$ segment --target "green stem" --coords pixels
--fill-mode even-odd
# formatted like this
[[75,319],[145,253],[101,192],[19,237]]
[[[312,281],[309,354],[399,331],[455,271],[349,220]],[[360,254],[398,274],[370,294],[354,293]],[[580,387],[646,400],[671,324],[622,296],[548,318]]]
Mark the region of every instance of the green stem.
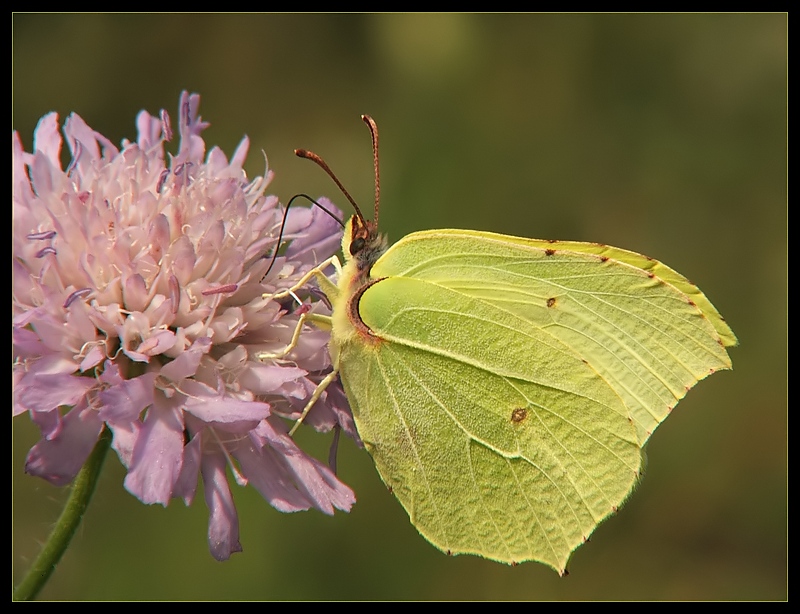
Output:
[[66,550],[81,520],[93,493],[112,439],[110,431],[104,428],[91,454],[73,482],[71,493],[59,518],[45,545],[22,581],[15,590],[13,596],[13,601],[25,601],[34,599],[47,581]]

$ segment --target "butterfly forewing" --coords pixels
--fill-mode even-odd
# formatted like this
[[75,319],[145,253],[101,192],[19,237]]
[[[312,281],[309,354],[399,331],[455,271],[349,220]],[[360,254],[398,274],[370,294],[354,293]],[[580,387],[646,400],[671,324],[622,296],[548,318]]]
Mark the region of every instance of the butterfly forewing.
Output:
[[[536,241],[469,231],[432,231],[415,233],[398,242],[373,266],[372,277],[411,278],[442,288],[486,306],[491,315],[510,330],[492,343],[493,352],[500,352],[505,339],[517,336],[523,341],[535,331],[543,341],[530,342],[542,354],[549,357],[548,342],[587,362],[622,400],[636,426],[640,446],[693,385],[712,372],[732,366],[718,330],[731,332],[712,305],[692,284],[662,264],[631,253],[593,244]],[[650,264],[649,270],[609,257],[609,253]],[[696,292],[691,299],[680,288]],[[550,377],[561,377],[553,368]],[[663,273],[667,281],[652,271]]]

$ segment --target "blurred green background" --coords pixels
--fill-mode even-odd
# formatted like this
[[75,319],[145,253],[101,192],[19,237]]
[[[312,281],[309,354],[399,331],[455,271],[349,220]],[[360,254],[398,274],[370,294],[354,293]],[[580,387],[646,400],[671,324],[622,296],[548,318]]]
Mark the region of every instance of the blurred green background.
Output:
[[[651,440],[647,476],[624,508],[575,553],[566,579],[533,562],[512,568],[470,557],[446,557],[424,541],[382,485],[367,454],[346,441],[340,446],[339,475],[355,489],[359,501],[350,514],[279,514],[251,489],[234,486],[244,552],[221,564],[211,559],[206,546],[207,511],[200,494],[191,509],[176,501],[167,508],[144,506],[123,489],[120,461],[112,454],[80,531],[40,599],[514,600],[762,600],[787,598],[787,15],[351,15],[14,15],[12,123],[29,151],[37,119],[48,111],[75,112],[113,141],[136,137],[134,118],[139,109],[176,111],[182,88],[202,94],[201,115],[212,124],[204,137],[230,154],[244,133],[252,139],[248,173],[262,174],[264,149],[277,176],[270,189],[284,201],[297,192],[330,196],[343,207],[344,200],[320,169],[291,155],[295,147],[311,148],[326,159],[358,201],[370,208],[373,186],[369,135],[358,114],[371,113],[380,124],[383,206],[380,223],[393,240],[419,228],[464,227],[542,238],[588,240],[608,243],[656,257],[694,280],[727,318],[742,343],[731,351],[735,368],[698,384]],[[66,492],[22,473],[25,453],[38,437],[27,416],[13,420],[13,581],[19,580],[59,512]],[[306,432],[301,440],[324,458],[330,437]]]

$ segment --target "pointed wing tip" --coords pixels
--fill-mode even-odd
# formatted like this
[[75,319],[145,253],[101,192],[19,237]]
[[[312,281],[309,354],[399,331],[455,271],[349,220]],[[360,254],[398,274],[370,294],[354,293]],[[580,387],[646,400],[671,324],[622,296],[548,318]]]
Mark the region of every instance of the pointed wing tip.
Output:
[[739,345],[739,341],[733,332],[729,330],[727,333],[720,335],[720,339],[724,347],[734,347]]

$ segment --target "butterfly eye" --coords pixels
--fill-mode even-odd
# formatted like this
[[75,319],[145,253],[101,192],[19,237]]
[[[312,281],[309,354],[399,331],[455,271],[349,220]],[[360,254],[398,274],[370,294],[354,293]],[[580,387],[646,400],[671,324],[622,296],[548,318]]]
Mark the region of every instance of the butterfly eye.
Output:
[[350,244],[349,250],[351,255],[355,255],[361,251],[362,251],[365,245],[365,240],[359,237],[353,240]]

